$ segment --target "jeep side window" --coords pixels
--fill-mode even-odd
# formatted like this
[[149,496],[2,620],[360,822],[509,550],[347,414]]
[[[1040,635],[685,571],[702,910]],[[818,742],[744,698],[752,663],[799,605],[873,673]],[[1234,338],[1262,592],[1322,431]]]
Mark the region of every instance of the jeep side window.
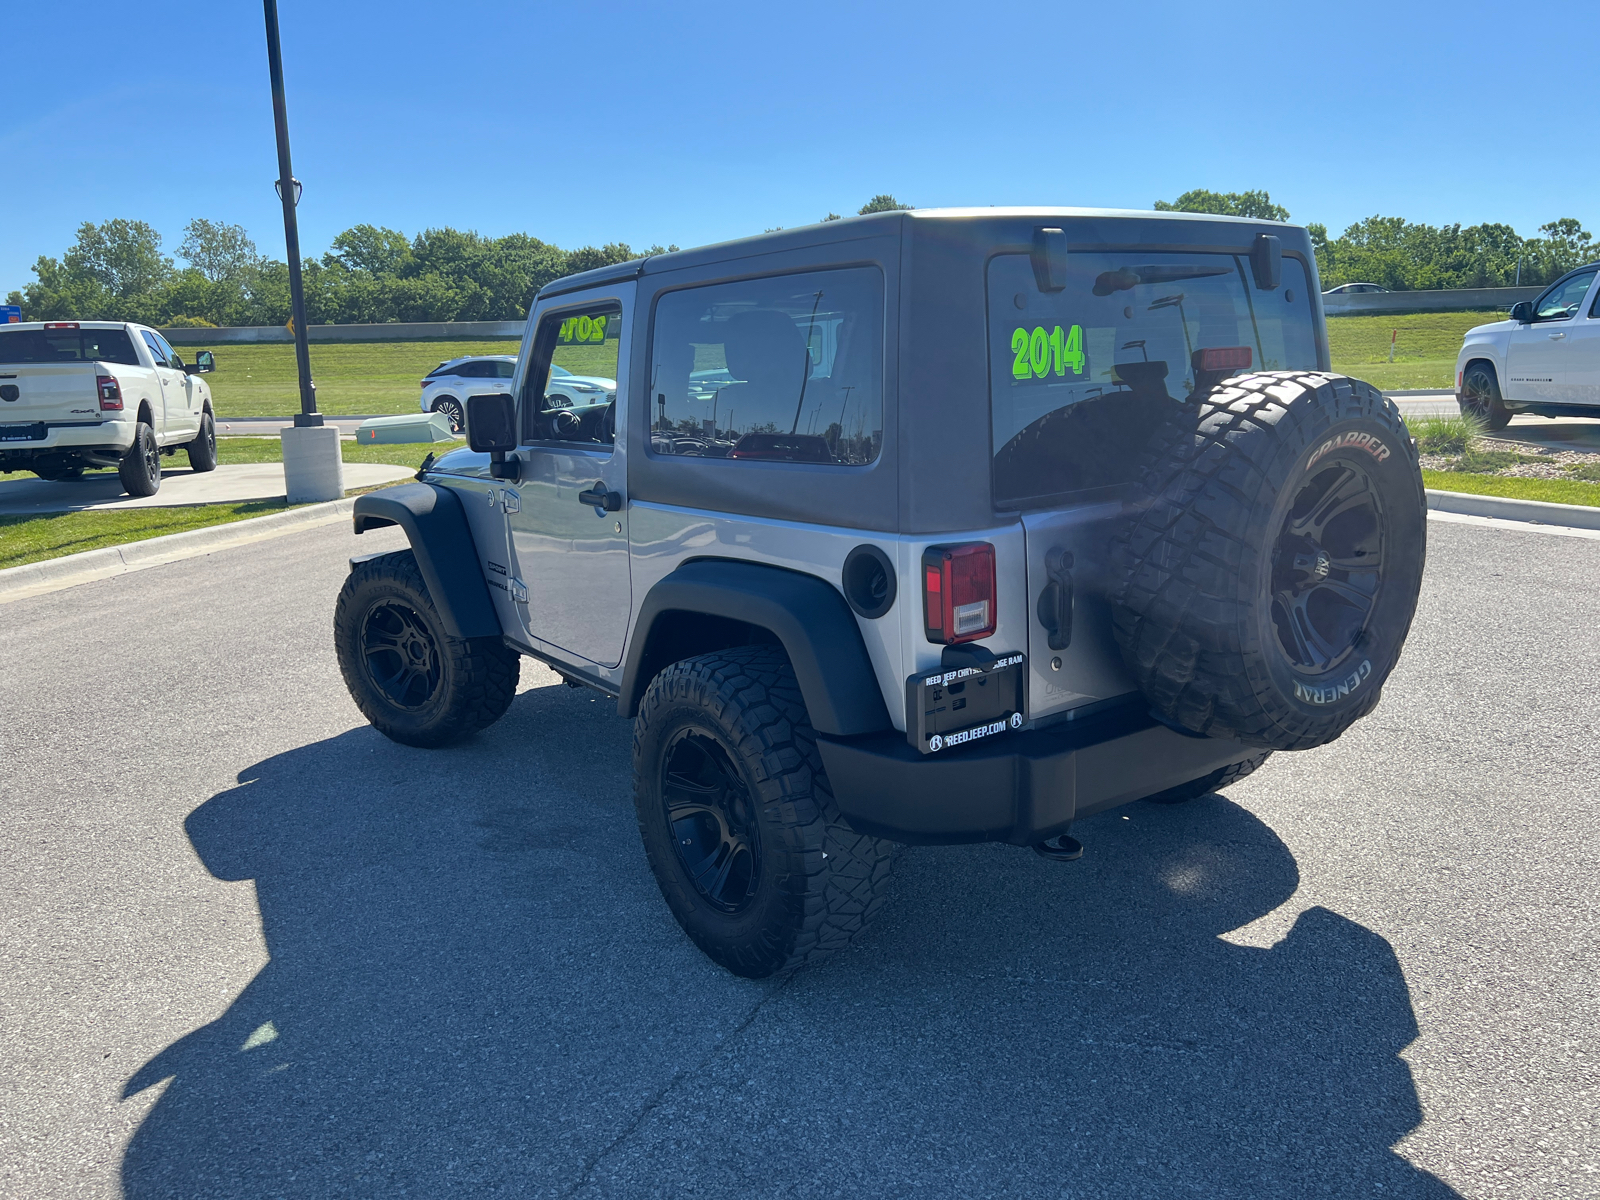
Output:
[[[541,318],[522,394],[524,440],[614,445],[616,425],[616,379],[622,330],[621,310],[614,301],[600,305],[554,312]],[[551,374],[564,371],[569,391],[577,394],[578,402],[569,405],[567,397],[560,393],[546,394]]]
[[709,285],[668,293],[657,302],[651,364],[650,448],[653,454],[736,460],[866,465],[876,460],[882,445],[883,283],[878,269],[850,268]]
[[1281,285],[1270,292],[1256,288],[1246,257],[1216,253],[1096,252],[1071,248],[1064,290],[1040,293],[1027,254],[1000,255],[989,263],[988,289],[994,501],[1001,508],[1025,507],[1067,494],[1131,482],[1146,438],[1172,409],[1231,374],[1255,370],[1316,369],[1318,364],[1313,311],[1305,268],[1298,259],[1284,258]]

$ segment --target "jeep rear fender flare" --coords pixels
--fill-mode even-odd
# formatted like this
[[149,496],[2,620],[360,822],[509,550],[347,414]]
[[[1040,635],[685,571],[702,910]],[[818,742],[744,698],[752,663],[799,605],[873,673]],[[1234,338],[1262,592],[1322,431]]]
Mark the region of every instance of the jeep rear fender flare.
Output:
[[373,528],[398,524],[405,532],[430,595],[449,636],[462,638],[501,637],[503,632],[485,583],[465,511],[454,490],[427,483],[406,483],[358,496],[353,507],[353,528],[357,535]]
[[[672,614],[699,615],[755,627],[769,632],[784,649],[793,668],[815,731],[841,737],[891,728],[879,683],[855,618],[837,587],[817,577],[778,567],[732,560],[703,559],[684,563],[652,587],[642,602],[625,660],[618,703],[620,715],[632,719],[651,680],[674,660],[669,637],[652,636],[661,628],[673,625]],[[726,645],[708,645],[692,653],[721,649]]]

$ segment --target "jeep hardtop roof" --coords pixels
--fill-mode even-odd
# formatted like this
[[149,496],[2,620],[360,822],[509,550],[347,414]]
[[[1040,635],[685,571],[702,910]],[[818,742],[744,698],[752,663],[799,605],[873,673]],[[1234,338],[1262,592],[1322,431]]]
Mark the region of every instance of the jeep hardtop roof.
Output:
[[[809,247],[843,243],[907,231],[910,226],[940,227],[941,236],[955,235],[973,243],[992,242],[995,234],[1012,225],[1054,223],[1069,229],[1069,241],[1168,248],[1229,247],[1249,244],[1246,230],[1274,233],[1285,241],[1285,252],[1304,252],[1314,265],[1308,236],[1301,227],[1260,219],[1177,212],[1079,207],[994,206],[915,209],[870,214],[776,231],[596,268],[550,282],[539,293],[539,297],[553,296],[643,275]],[[1176,222],[1188,225],[1182,238],[1158,235],[1159,229],[1170,231]]]

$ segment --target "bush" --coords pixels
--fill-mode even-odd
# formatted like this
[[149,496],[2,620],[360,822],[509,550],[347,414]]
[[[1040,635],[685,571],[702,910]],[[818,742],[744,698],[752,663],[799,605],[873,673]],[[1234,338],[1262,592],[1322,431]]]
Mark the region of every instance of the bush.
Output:
[[216,328],[217,326],[212,322],[200,317],[193,317],[181,314],[177,314],[167,318],[164,328]]
[[1470,415],[1463,413],[1454,415],[1426,416],[1407,420],[1407,425],[1417,442],[1419,451],[1424,454],[1462,454],[1467,452],[1473,440],[1484,433],[1482,423]]

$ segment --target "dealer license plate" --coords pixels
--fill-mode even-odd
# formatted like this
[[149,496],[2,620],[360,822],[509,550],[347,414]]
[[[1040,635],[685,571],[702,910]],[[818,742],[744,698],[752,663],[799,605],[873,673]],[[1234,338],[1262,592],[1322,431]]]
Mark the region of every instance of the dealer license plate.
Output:
[[46,436],[47,431],[45,426],[40,422],[30,424],[22,424],[0,425],[0,441],[41,440]]
[[1025,654],[999,654],[992,662],[970,667],[947,668],[914,675],[907,680],[907,733],[909,742],[923,754],[939,753],[1020,728],[1026,721],[1024,691],[1026,673]]

